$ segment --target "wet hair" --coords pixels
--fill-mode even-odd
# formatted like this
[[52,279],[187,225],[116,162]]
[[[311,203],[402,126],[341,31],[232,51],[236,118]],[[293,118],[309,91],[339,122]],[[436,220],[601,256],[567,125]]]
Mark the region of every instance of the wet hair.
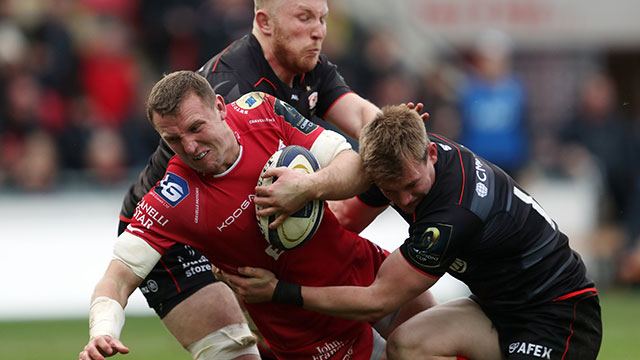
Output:
[[359,151],[362,158],[365,171],[375,181],[395,181],[403,177],[403,167],[406,161],[415,160],[423,161],[427,158],[429,142],[423,120],[417,112],[404,106],[396,105],[383,107],[380,113],[368,124],[362,130],[359,141]]
[[209,83],[203,76],[191,71],[177,71],[164,76],[161,80],[156,83],[152,89],[147,102],[147,118],[153,126],[153,113],[163,116],[177,114],[180,105],[186,96],[190,93],[195,93],[205,104],[215,110],[215,103],[216,95]]

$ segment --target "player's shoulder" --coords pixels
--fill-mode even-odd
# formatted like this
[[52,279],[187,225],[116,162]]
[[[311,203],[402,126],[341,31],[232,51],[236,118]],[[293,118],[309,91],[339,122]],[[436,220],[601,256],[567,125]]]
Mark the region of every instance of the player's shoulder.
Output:
[[198,173],[185,164],[176,156],[169,162],[166,171],[162,178],[152,187],[143,199],[145,203],[157,206],[157,211],[166,215],[179,213],[184,206],[193,201],[184,201],[193,196],[194,190],[198,185],[201,180]]
[[236,100],[228,104],[232,111],[245,115],[263,108],[273,108],[274,104],[277,99],[271,95],[260,91],[252,91],[246,93],[242,95]]

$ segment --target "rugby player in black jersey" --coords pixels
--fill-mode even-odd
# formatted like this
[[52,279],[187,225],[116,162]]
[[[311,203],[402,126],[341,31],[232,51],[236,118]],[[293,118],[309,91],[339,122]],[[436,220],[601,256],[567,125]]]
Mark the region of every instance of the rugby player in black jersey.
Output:
[[435,134],[427,135],[423,123],[415,112],[401,106],[386,107],[381,114],[364,128],[360,137],[360,150],[364,168],[375,184],[369,192],[347,202],[338,215],[351,231],[361,229],[390,204],[410,223],[408,239],[383,263],[373,284],[368,287],[305,287],[278,281],[267,271],[255,268],[240,268],[240,273],[250,277],[229,276],[228,280],[237,292],[248,301],[275,300],[300,304],[306,308],[341,317],[365,321],[375,321],[433,285],[443,274],[448,273],[465,283],[473,293],[470,297],[455,299],[428,309],[410,319],[394,331],[387,343],[388,359],[427,359],[456,356],[473,359],[596,359],[601,344],[602,328],[599,300],[594,283],[586,277],[585,265],[578,254],[570,248],[567,238],[540,205],[503,171],[461,145]]
[[[377,107],[353,92],[338,72],[336,66],[320,53],[326,32],[327,0],[254,0],[255,8],[252,32],[231,44],[198,70],[207,79],[228,104],[247,92],[258,90],[273,95],[289,103],[308,119],[324,119],[352,138],[357,139],[362,126],[380,111]],[[212,345],[220,329],[243,320],[240,308],[232,305],[233,295],[224,284],[215,282],[209,261],[193,248],[177,245],[164,255],[140,287],[148,302],[179,342],[195,356],[197,349],[205,349]],[[123,232],[133,215],[137,203],[162,176],[173,153],[162,140],[158,148],[125,197],[120,215],[119,234]],[[199,359],[206,359],[206,352],[200,352]]]

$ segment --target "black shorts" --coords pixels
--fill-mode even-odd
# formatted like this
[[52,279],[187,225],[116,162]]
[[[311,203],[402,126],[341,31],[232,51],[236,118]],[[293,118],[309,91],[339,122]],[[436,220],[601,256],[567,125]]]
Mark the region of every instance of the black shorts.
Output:
[[498,330],[500,346],[506,359],[544,359],[585,360],[596,359],[600,348],[602,337],[602,326],[599,300],[595,288],[572,293],[549,302],[521,310],[505,312],[492,312],[484,309],[486,313]]
[[[145,297],[149,306],[163,319],[174,307],[194,293],[206,286],[217,281],[213,275],[211,265],[207,258],[195,249],[188,245],[176,244],[165,253],[140,285],[139,288]],[[118,231],[119,236],[126,229],[128,222],[120,219]]]
[[213,275],[211,265],[207,258],[189,245],[176,244],[164,254],[149,274],[142,282],[139,287],[151,308],[162,318],[177,305],[192,294],[204,287],[217,281]]

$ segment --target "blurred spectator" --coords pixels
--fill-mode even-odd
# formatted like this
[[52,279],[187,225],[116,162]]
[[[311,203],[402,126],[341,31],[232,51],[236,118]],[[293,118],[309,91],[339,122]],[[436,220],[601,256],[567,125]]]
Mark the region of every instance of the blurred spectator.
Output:
[[511,56],[512,46],[510,40],[504,33],[491,29],[479,38],[472,54],[472,63],[467,77],[460,90],[459,103],[462,125],[460,141],[479,155],[494,163],[516,178],[520,170],[526,165],[529,158],[529,142],[527,126],[527,111],[526,107],[527,97],[524,86],[520,79],[511,69]]
[[80,62],[80,80],[83,90],[91,101],[97,114],[98,125],[119,129],[135,107],[137,84],[139,76],[137,67],[138,63],[133,55],[131,40],[128,28],[119,19],[110,17],[100,17],[95,20],[94,34],[88,37],[87,42],[83,44]]
[[451,65],[452,61],[448,60],[435,61],[429,68],[425,68],[421,73],[419,77],[419,94],[417,100],[423,102],[426,110],[431,115],[426,123],[428,131],[437,133],[456,141],[460,141],[461,131],[461,123],[460,114],[456,103],[458,94],[457,94],[461,76],[460,72],[455,66]]
[[[201,5],[197,9],[197,15],[199,55],[198,64],[192,69],[195,69],[203,64],[230,44],[232,41],[240,38],[251,31],[253,14],[253,0],[203,0]],[[177,70],[186,69],[188,68],[173,68]]]
[[88,174],[94,182],[107,187],[117,185],[121,185],[122,181],[127,180],[126,175],[126,159],[124,143],[120,134],[110,128],[104,127],[94,129],[89,139],[85,160]]
[[576,112],[561,131],[561,137],[564,143],[583,147],[594,160],[604,176],[606,196],[605,200],[604,222],[613,221],[626,227],[631,226],[637,219],[628,218],[632,203],[638,199],[634,193],[632,184],[636,184],[636,174],[628,168],[632,164],[633,148],[632,132],[629,121],[620,110],[620,103],[617,97],[617,93],[611,78],[603,73],[589,75],[582,85],[580,89],[577,101]]
[[93,119],[93,112],[90,108],[90,103],[86,97],[82,96],[77,96],[71,100],[69,106],[67,127],[57,136],[59,141],[58,145],[60,152],[60,160],[63,167],[68,170],[81,171],[85,169],[85,155],[87,151],[88,143],[92,133],[94,124],[98,122]]
[[55,141],[53,137],[44,131],[38,131],[28,135],[23,146],[22,153],[20,157],[11,170],[10,176],[13,183],[16,188],[27,191],[48,191],[54,188],[56,184],[58,176],[57,149]]
[[[359,66],[357,68],[355,73],[357,77],[355,90],[362,91],[365,97],[374,97],[373,91],[381,91],[374,89],[379,80],[387,78],[387,81],[392,81],[391,77],[398,75],[403,76],[408,72],[401,58],[401,50],[396,39],[393,37],[393,33],[387,29],[381,28],[372,29],[365,35],[364,46],[362,50],[357,52]],[[404,102],[411,100],[406,98],[401,101]],[[372,100],[376,105],[381,106],[376,101]]]
[[[613,81],[607,74],[593,73],[586,78],[579,91],[575,113],[561,133],[562,140],[570,146],[580,146],[594,161],[602,174],[604,182],[604,193],[601,202],[601,227],[607,228],[614,226],[620,228],[616,235],[597,239],[602,252],[614,254],[625,247],[624,243],[637,236],[637,223],[640,216],[639,209],[636,205],[640,199],[638,172],[628,166],[637,162],[637,157],[630,120],[624,116]],[[640,281],[640,262],[634,260],[634,256],[627,257],[623,252],[623,260],[620,269],[620,276],[623,281]]]

